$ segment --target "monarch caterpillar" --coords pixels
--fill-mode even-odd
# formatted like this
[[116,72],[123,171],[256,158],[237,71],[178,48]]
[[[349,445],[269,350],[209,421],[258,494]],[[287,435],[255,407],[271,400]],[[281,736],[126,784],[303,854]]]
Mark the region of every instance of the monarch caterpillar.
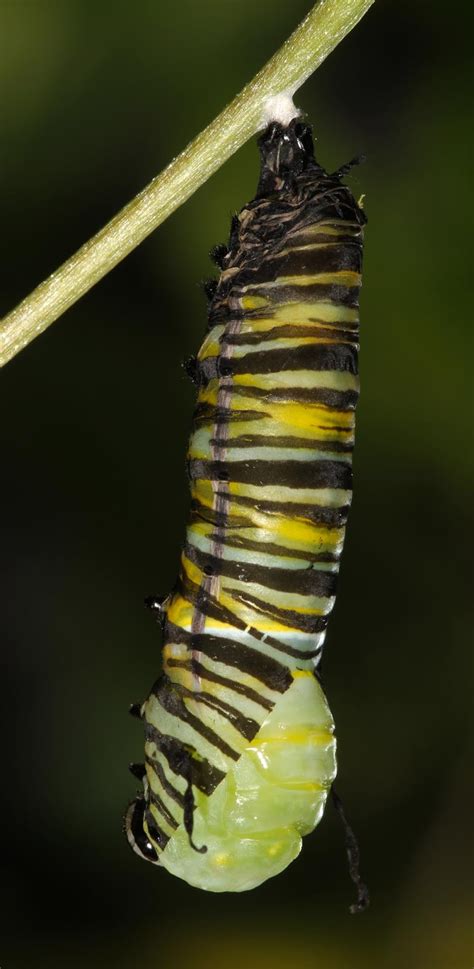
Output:
[[192,368],[199,389],[187,462],[192,494],[191,511],[176,589],[165,599],[149,600],[163,623],[163,671],[145,702],[132,708],[145,725],[145,764],[131,764],[132,772],[143,781],[143,792],[127,808],[125,831],[134,852],[200,888],[216,892],[249,890],[284,869],[299,853],[303,837],[319,823],[336,772],[334,723],[317,674],[329,615],[334,603],[337,575],[351,495],[354,410],[358,397],[358,300],[361,278],[364,213],[341,180],[349,165],[330,175],[315,161],[310,128],[295,119],[287,126],[272,122],[260,139],[261,171],[256,197],[232,221],[229,245],[215,249],[221,276],[210,292],[209,329]]

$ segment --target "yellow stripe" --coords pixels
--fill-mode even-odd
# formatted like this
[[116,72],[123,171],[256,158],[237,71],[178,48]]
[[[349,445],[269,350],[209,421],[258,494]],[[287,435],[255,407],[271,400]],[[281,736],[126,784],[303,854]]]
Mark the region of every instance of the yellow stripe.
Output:
[[[281,388],[292,388],[297,387],[313,389],[358,390],[359,384],[357,375],[336,370],[330,371],[322,371],[306,370],[299,367],[294,370],[287,370],[279,372],[266,373],[243,373],[235,374],[233,380],[234,386],[252,386],[270,390],[277,390]],[[335,341],[328,341],[333,345]],[[304,412],[304,407],[299,405]]]
[[286,730],[283,734],[273,737],[258,738],[258,736],[248,745],[250,748],[255,747],[262,749],[267,745],[277,746],[278,745],[301,745],[310,743],[316,746],[325,746],[333,741],[333,735],[328,731],[322,730],[318,730],[311,728],[303,728],[300,730]]
[[336,305],[327,301],[301,302],[297,301],[276,306],[272,313],[273,320],[282,321],[297,325],[303,322],[319,324],[320,320],[324,322],[348,322],[358,325],[358,310],[354,308]]
[[361,276],[359,272],[342,270],[330,273],[324,272],[312,274],[281,276],[272,281],[250,284],[241,288],[245,292],[256,289],[276,288],[288,285],[301,286],[315,284],[336,284],[349,287],[360,286],[361,282]]

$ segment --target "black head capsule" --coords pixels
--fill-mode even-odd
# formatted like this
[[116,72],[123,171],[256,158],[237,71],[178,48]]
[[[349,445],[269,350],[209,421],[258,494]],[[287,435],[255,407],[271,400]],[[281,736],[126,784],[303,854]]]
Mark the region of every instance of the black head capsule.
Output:
[[261,171],[256,198],[279,192],[293,186],[296,178],[302,174],[306,169],[321,169],[315,159],[311,132],[311,128],[294,118],[286,128],[278,122],[272,122],[264,132],[258,142],[260,151],[261,163]]

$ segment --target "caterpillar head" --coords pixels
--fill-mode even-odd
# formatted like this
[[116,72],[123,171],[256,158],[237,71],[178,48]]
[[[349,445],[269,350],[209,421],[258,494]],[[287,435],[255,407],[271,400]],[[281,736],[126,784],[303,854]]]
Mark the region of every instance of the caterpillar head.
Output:
[[257,198],[281,191],[291,186],[295,178],[308,168],[320,170],[320,166],[315,162],[314,155],[311,127],[294,118],[288,126],[284,126],[277,121],[271,122],[259,139],[259,145],[261,160],[261,170],[259,184],[257,190]]

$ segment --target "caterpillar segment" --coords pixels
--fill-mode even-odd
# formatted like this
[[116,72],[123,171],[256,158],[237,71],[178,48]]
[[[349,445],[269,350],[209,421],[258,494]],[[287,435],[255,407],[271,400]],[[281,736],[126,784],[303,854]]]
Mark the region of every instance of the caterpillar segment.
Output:
[[229,247],[219,247],[221,274],[210,301],[209,328],[193,368],[199,389],[187,461],[193,499],[177,585],[163,605],[163,672],[141,709],[146,738],[143,791],[127,810],[127,837],[136,852],[195,886],[215,892],[249,890],[282,870],[300,853],[302,838],[319,823],[336,771],[334,723],[317,675],[329,615],[335,600],[337,576],[351,494],[354,411],[358,396],[358,303],[361,275],[364,214],[337,172],[330,176],[314,159],[310,128],[295,120],[286,128],[273,123],[260,138],[261,174],[256,196],[233,221]]

